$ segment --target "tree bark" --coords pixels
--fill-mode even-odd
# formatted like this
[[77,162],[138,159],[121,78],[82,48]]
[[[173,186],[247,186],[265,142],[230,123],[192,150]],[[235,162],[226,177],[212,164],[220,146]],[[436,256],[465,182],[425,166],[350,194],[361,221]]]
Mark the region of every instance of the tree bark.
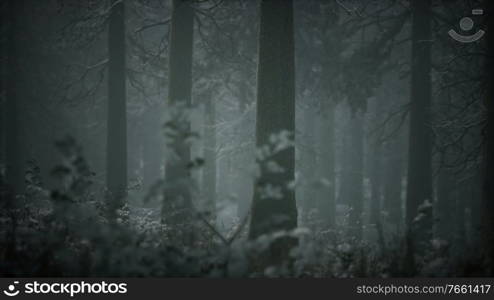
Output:
[[[185,0],[173,0],[173,4],[171,20],[169,63],[169,74],[168,107],[171,109],[188,109],[191,104],[192,74],[193,36],[193,21],[194,13],[191,1]],[[170,141],[166,141],[168,149],[168,154],[166,158],[165,177],[165,182],[167,186],[165,189],[162,213],[163,220],[167,218],[165,214],[174,213],[172,218],[169,214],[167,223],[187,223],[191,214],[190,171],[188,166],[190,162],[191,151],[190,146],[186,141],[184,136],[184,132],[177,132],[178,136]],[[186,117],[176,120],[172,120],[174,127],[187,132],[190,130],[190,124]]]
[[126,76],[125,23],[125,10],[124,1],[112,0],[111,5],[108,34],[109,61],[108,78],[108,95],[107,118],[107,153],[106,158],[107,164],[106,181],[110,199],[109,208],[111,214],[123,206],[124,198],[126,196],[127,182],[127,127],[126,104]]
[[494,276],[494,102],[494,77],[492,73],[494,69],[494,60],[493,56],[494,50],[494,5],[492,1],[484,1],[487,11],[487,15],[488,29],[486,30],[487,38],[486,77],[487,83],[486,85],[488,89],[485,101],[486,113],[486,126],[484,130],[483,176],[482,199],[482,226],[481,230],[482,252],[486,262],[488,276]]
[[470,211],[469,218],[469,225],[470,223],[469,232],[469,236],[472,245],[478,246],[480,241],[481,236],[482,220],[482,188],[483,184],[482,175],[483,169],[479,168],[474,171],[475,172],[472,179],[472,199],[468,203],[468,207]]
[[410,238],[412,242],[425,241],[431,236],[432,224],[432,205],[423,205],[427,202],[432,203],[432,173],[431,168],[432,150],[430,121],[431,89],[431,0],[411,1],[412,19],[412,36],[411,89],[410,116],[409,154],[408,165],[408,179],[406,205],[406,221],[410,232],[414,237]]
[[326,181],[322,189],[320,189],[318,199],[319,217],[322,222],[323,229],[334,228],[335,224],[336,210],[335,191],[335,138],[334,104],[329,98],[323,105],[323,111],[320,117],[319,132],[319,148],[321,153],[319,163],[318,165],[320,177]]
[[350,118],[347,123],[348,128],[344,134],[343,147],[344,151],[342,169],[340,194],[341,202],[347,205],[349,210],[348,215],[349,236],[357,241],[361,239],[362,235],[363,193],[363,181],[364,177],[363,172],[363,157],[364,153],[363,144],[364,135],[363,130],[364,119],[362,110],[350,111]]
[[456,219],[455,241],[457,245],[463,245],[467,244],[466,227],[466,202],[472,200],[472,183],[470,178],[465,182],[456,184],[459,190],[456,191],[456,196],[453,200],[455,201],[455,208],[453,212],[455,213]]
[[210,97],[205,104],[205,117],[204,140],[204,156],[205,162],[202,182],[203,186],[202,190],[206,203],[205,208],[210,217],[211,221],[215,219],[216,209],[216,179],[217,175],[216,156],[216,131],[215,127],[216,115],[216,107],[213,99]]
[[454,176],[450,170],[444,168],[440,170],[437,182],[437,198],[435,219],[437,223],[437,236],[451,242],[455,233],[452,229],[456,223],[455,218],[455,193],[454,189],[455,185]]
[[301,212],[301,216],[300,221],[304,227],[314,227],[315,213],[318,208],[315,200],[316,192],[315,194],[316,178],[317,174],[316,173],[317,159],[315,144],[316,146],[315,132],[316,124],[315,113],[311,107],[305,107],[303,110],[303,134],[304,138],[302,144],[299,141],[300,157],[296,163],[296,167],[303,181],[301,183],[303,187],[300,194],[300,198],[297,198]]
[[[294,71],[293,1],[281,0],[260,0],[260,17],[257,100],[256,144],[258,148],[272,144],[270,139],[286,130],[293,138],[295,128]],[[267,234],[282,230],[291,230],[297,226],[297,210],[294,191],[289,185],[294,181],[294,146],[290,145],[267,159],[257,159],[261,171],[255,185],[249,235],[252,240],[263,234]],[[270,172],[267,167],[268,160],[274,162],[283,168],[284,172]],[[284,259],[288,254],[284,246],[272,252],[273,259],[279,254],[278,259]],[[281,192],[280,198],[264,192],[271,187]]]
[[386,177],[384,189],[384,203],[387,214],[387,220],[391,226],[393,233],[397,234],[401,232],[403,223],[402,202],[402,190],[403,164],[403,158],[401,154],[404,150],[399,137],[396,137],[386,143],[386,165],[385,167]]
[[[8,10],[9,1],[0,2],[0,32],[4,32],[4,37],[0,41],[0,116],[0,122],[1,126],[0,131],[0,162],[5,168],[6,160],[5,154],[6,148],[6,123],[5,119],[7,115],[6,110],[6,95],[8,72],[7,64],[8,60],[8,53],[6,39],[8,38],[9,20]],[[0,206],[3,202],[6,195],[4,173],[0,177]]]
[[161,106],[148,108],[143,117],[142,124],[140,130],[142,145],[142,166],[143,190],[145,193],[149,192],[150,188],[163,176],[161,168],[163,164],[162,158],[163,152],[161,125]]
[[5,126],[6,166],[5,175],[7,191],[6,196],[7,204],[13,204],[13,200],[16,195],[22,192],[24,184],[24,168],[22,160],[22,155],[20,121],[20,111],[19,104],[21,100],[19,96],[20,75],[21,69],[19,61],[19,56],[21,52],[20,39],[22,35],[20,28],[20,20],[25,1],[19,0],[11,0],[8,2],[9,18],[9,23],[7,43],[7,73],[5,115]]
[[382,146],[380,141],[375,140],[371,142],[371,146],[372,152],[371,175],[370,181],[371,183],[371,193],[370,216],[370,220],[371,224],[377,225],[380,221],[381,217],[381,208],[382,186]]
[[363,129],[364,123],[364,113],[360,110],[356,110],[358,111],[352,112],[350,149],[346,150],[351,153],[351,163],[348,167],[350,171],[349,181],[348,198],[350,205],[349,221],[350,231],[350,235],[358,241],[362,239],[363,211],[364,174],[363,176],[364,167],[363,163],[364,149],[363,139],[364,139]]

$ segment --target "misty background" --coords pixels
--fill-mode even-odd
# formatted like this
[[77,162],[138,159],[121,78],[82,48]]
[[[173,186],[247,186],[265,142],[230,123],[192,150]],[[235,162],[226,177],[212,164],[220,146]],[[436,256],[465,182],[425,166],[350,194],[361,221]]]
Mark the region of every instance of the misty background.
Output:
[[[97,276],[328,277],[493,276],[494,269],[492,79],[491,3],[485,1],[229,0],[83,0],[12,0],[1,2],[1,166],[0,274],[4,276]],[[465,36],[484,29],[486,35],[472,43],[460,43],[447,33],[452,29]]]

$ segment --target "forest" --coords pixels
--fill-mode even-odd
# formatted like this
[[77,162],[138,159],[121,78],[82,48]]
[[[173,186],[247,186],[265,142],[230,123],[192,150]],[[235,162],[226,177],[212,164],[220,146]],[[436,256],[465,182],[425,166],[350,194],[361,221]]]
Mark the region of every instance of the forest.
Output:
[[0,277],[126,277],[295,278],[494,277],[494,32],[494,1],[481,0],[5,0],[0,2],[0,113]]

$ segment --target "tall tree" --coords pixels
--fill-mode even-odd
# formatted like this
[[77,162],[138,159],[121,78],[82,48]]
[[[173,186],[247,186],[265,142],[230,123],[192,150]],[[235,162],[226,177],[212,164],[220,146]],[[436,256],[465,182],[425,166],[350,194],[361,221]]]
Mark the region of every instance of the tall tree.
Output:
[[170,39],[169,62],[168,108],[172,110],[176,109],[179,111],[177,116],[172,119],[171,128],[175,130],[176,135],[170,140],[166,141],[168,149],[168,154],[166,158],[165,175],[166,186],[162,211],[163,218],[167,213],[173,213],[168,210],[172,208],[178,211],[173,212],[175,217],[174,219],[181,222],[188,221],[185,217],[190,213],[191,205],[191,196],[189,183],[190,173],[189,167],[191,151],[190,146],[187,142],[187,135],[190,130],[190,123],[187,117],[183,113],[191,106],[192,72],[193,38],[193,25],[194,11],[192,6],[192,1],[184,0],[173,0],[172,7]]
[[436,233],[438,237],[445,239],[449,241],[453,238],[455,232],[451,230],[457,221],[454,213],[455,210],[456,190],[451,188],[455,186],[455,179],[452,170],[443,167],[439,172],[437,180],[436,190],[437,196],[437,201],[435,209],[435,219],[437,220]]
[[317,174],[316,169],[317,164],[316,157],[317,159],[316,153],[317,149],[315,148],[316,142],[315,132],[316,120],[316,115],[314,109],[310,106],[306,106],[303,110],[302,114],[303,118],[303,126],[296,126],[299,128],[303,127],[304,134],[303,135],[303,143],[301,143],[297,137],[297,141],[300,146],[298,147],[297,152],[300,148],[300,155],[297,155],[296,169],[303,179],[301,193],[296,194],[299,210],[301,213],[300,221],[303,227],[313,227],[314,216],[318,209],[315,199],[316,193],[315,187]]
[[148,191],[162,176],[161,168],[163,164],[162,156],[164,156],[162,152],[163,148],[161,137],[161,132],[158,130],[149,130],[155,128],[160,128],[162,115],[161,114],[161,106],[152,106],[143,114],[143,121],[139,133],[142,139],[141,151],[142,161],[143,191]]
[[334,118],[335,104],[331,98],[322,102],[322,110],[320,118],[319,131],[319,139],[320,157],[318,165],[319,172],[319,176],[325,180],[324,188],[319,189],[318,204],[320,218],[323,227],[334,227],[335,223],[336,210],[335,195],[336,178],[335,175],[335,125]]
[[348,168],[347,191],[347,200],[350,208],[349,217],[350,235],[358,241],[362,238],[363,213],[364,173],[363,175],[364,165],[363,159],[364,155],[364,134],[363,130],[364,122],[364,112],[360,109],[351,112],[350,138],[349,138],[346,151],[350,153],[349,160],[349,164],[344,168]]
[[342,98],[338,88],[338,74],[341,74],[341,66],[340,55],[347,45],[343,40],[345,33],[344,27],[338,26],[341,16],[341,12],[339,8],[339,4],[335,2],[322,0],[324,1],[314,1],[319,4],[315,9],[319,22],[315,28],[319,28],[322,43],[319,52],[319,59],[322,60],[322,68],[321,79],[323,83],[321,87],[322,98],[320,104],[321,111],[320,118],[320,135],[319,139],[320,143],[319,148],[320,154],[319,173],[321,177],[327,180],[324,188],[320,190],[321,194],[319,200],[320,215],[323,222],[323,226],[330,227],[334,227],[336,220],[336,175],[335,168],[336,164],[335,160],[336,150],[335,112],[337,104],[336,99]]
[[381,221],[381,207],[382,185],[382,145],[379,139],[371,140],[369,141],[370,155],[371,160],[370,165],[371,198],[370,209],[370,220],[371,224],[378,226]]
[[469,179],[465,182],[460,182],[457,184],[459,187],[456,194],[455,204],[456,225],[455,236],[455,242],[459,245],[465,245],[468,240],[466,234],[466,208],[467,200],[473,200],[472,189],[474,185]]
[[386,143],[385,177],[386,183],[384,187],[384,206],[387,213],[387,220],[391,226],[391,231],[394,233],[401,233],[403,221],[402,206],[402,181],[404,165],[402,153],[404,149],[403,148],[400,137],[394,137]]
[[468,221],[470,225],[469,230],[470,235],[469,236],[473,245],[479,245],[481,235],[482,221],[482,188],[483,186],[482,173],[484,170],[480,168],[476,168],[473,175],[472,182],[472,191],[471,198],[468,202],[468,208],[470,212]]
[[[411,98],[409,115],[410,119],[408,177],[406,208],[406,221],[411,234],[425,238],[430,235],[432,228],[432,205],[426,205],[432,202],[432,150],[430,121],[431,97],[431,0],[411,1],[412,21],[412,46],[411,69]],[[413,243],[414,238],[410,238]]]
[[107,118],[107,166],[106,179],[110,200],[109,206],[111,215],[117,209],[122,207],[127,187],[127,124],[126,101],[126,84],[125,17],[125,10],[124,1],[116,0],[112,0],[110,12],[108,34],[108,67],[108,95]]
[[202,189],[206,203],[206,208],[212,220],[215,218],[216,202],[216,186],[217,168],[216,163],[217,159],[216,154],[216,129],[215,125],[216,119],[216,106],[214,101],[211,97],[211,92],[207,92],[209,96],[205,103],[204,149],[204,154],[205,164],[202,176],[203,176],[202,181],[203,188]]
[[493,16],[494,12],[494,3],[491,1],[484,1],[487,10],[488,20],[487,38],[486,85],[488,89],[486,99],[485,97],[486,117],[487,121],[484,133],[483,174],[482,201],[482,219],[481,240],[483,244],[482,251],[487,263],[488,269],[488,275],[494,276],[494,102],[494,77],[493,73],[494,67],[494,59],[493,55],[494,51],[494,20]]
[[20,120],[20,111],[19,104],[21,100],[19,96],[20,76],[21,71],[19,57],[21,50],[20,41],[22,34],[20,27],[20,19],[24,5],[24,1],[20,0],[11,0],[8,2],[9,18],[9,24],[7,42],[7,54],[8,58],[7,67],[7,72],[5,116],[5,133],[6,137],[5,141],[6,147],[6,169],[5,173],[7,187],[9,191],[6,199],[10,199],[22,190],[23,184],[23,166],[21,153]]
[[[260,7],[259,51],[258,62],[256,142],[258,149],[271,145],[270,149],[275,150],[269,158],[265,159],[258,157],[260,172],[256,182],[253,200],[249,237],[253,238],[280,230],[289,230],[297,227],[297,210],[294,191],[290,185],[294,180],[294,148],[292,143],[276,143],[286,141],[286,133],[293,137],[295,126],[294,75],[293,5],[291,0],[261,0]],[[281,247],[272,253],[274,258],[280,252],[287,255],[286,248]],[[275,164],[281,168],[269,168]],[[277,146],[282,146],[280,150]]]

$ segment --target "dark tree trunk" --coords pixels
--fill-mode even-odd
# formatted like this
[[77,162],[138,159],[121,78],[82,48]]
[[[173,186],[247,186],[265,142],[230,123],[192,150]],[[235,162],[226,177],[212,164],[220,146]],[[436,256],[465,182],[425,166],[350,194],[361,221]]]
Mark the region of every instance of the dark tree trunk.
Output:
[[314,219],[315,213],[318,209],[316,205],[315,197],[316,175],[317,177],[316,170],[317,163],[316,159],[315,138],[315,115],[313,109],[307,107],[303,109],[304,136],[303,140],[300,144],[300,158],[296,163],[296,169],[298,169],[303,179],[302,185],[303,187],[301,191],[300,198],[297,198],[302,215],[301,222],[303,227],[313,227],[316,220]]
[[323,111],[320,117],[319,132],[319,141],[320,159],[318,165],[320,177],[326,181],[323,186],[319,191],[318,201],[319,215],[323,228],[331,228],[335,226],[336,209],[335,196],[335,185],[335,136],[334,105],[329,98],[323,105]]
[[210,97],[205,104],[205,117],[204,140],[204,155],[205,163],[202,176],[202,188],[204,199],[206,203],[205,208],[209,215],[210,219],[214,220],[216,212],[216,179],[217,175],[216,156],[216,131],[215,127],[216,115],[216,107],[213,99]]
[[494,5],[492,1],[484,1],[487,11],[488,29],[486,30],[487,36],[487,54],[486,73],[488,93],[485,100],[486,114],[487,121],[484,133],[483,174],[482,201],[482,227],[481,231],[482,251],[487,263],[489,276],[494,276],[494,100],[494,78],[493,74],[494,66],[494,10]]
[[[171,109],[188,109],[191,104],[192,72],[193,38],[193,21],[194,13],[192,5],[192,1],[182,0],[173,0],[173,4],[171,20],[169,63],[169,82],[168,107]],[[190,162],[191,151],[190,146],[186,141],[184,136],[190,129],[190,123],[186,117],[172,120],[174,128],[178,129],[178,136],[170,141],[166,141],[168,154],[166,158],[165,179],[167,186],[165,190],[164,201],[162,209],[163,220],[165,221],[167,214],[173,213],[173,219],[169,214],[167,223],[187,223],[191,214],[190,173],[188,166]]]
[[364,121],[364,113],[360,110],[359,110],[352,113],[351,127],[350,148],[346,151],[349,151],[351,155],[351,160],[350,165],[347,166],[350,172],[349,181],[348,200],[350,205],[349,221],[350,231],[350,235],[358,241],[362,238],[363,212],[363,193],[364,173],[363,175],[364,167],[363,163],[364,147],[364,135],[363,131]]
[[[236,159],[236,164],[238,169],[237,173],[240,180],[237,180],[236,194],[238,202],[237,215],[240,220],[244,220],[250,213],[250,209],[252,201],[253,189],[252,166],[255,156],[255,132],[252,131],[254,134],[250,134],[251,130],[247,129],[255,125],[249,117],[242,117],[242,125],[239,125],[243,132],[249,132],[239,136],[241,140],[239,143],[244,145],[241,150]],[[242,70],[242,81],[239,88],[239,99],[240,103],[239,110],[240,115],[245,114],[247,111],[251,97],[251,93],[249,83],[249,77],[246,71]]]
[[343,159],[340,194],[341,202],[348,205],[349,211],[348,215],[349,235],[357,240],[361,240],[362,234],[363,193],[363,153],[364,155],[363,142],[364,137],[363,130],[364,119],[362,110],[351,111],[351,117],[347,124],[348,128],[344,134],[343,147],[344,154]]
[[[234,192],[234,188],[233,185],[235,181],[233,177],[233,153],[226,153],[217,163],[217,168],[219,175],[217,177],[221,179],[221,183],[217,186],[218,188],[216,192],[220,201],[224,201],[226,199],[231,199]],[[225,135],[230,137],[234,135],[234,130],[231,128],[225,132]]]
[[20,40],[22,34],[20,27],[20,19],[25,1],[19,0],[12,0],[8,2],[9,18],[9,23],[7,43],[7,72],[6,93],[5,116],[5,143],[6,148],[5,152],[6,166],[5,175],[7,190],[6,198],[10,204],[14,204],[10,200],[23,190],[24,182],[24,168],[22,160],[20,129],[20,111],[19,104],[21,100],[18,93],[20,82],[20,69],[19,56],[21,51]]
[[[269,139],[283,132],[289,132],[292,138],[295,130],[294,74],[294,47],[293,24],[293,10],[292,1],[282,0],[261,0],[260,7],[259,54],[258,65],[256,143],[258,148],[272,144]],[[258,159],[261,171],[256,183],[253,200],[249,237],[253,238],[280,230],[291,230],[297,226],[297,210],[294,191],[289,185],[294,181],[294,146],[289,146],[266,159]],[[288,253],[286,247],[281,247],[273,251],[272,257],[277,260],[284,259]],[[274,162],[283,168],[284,172],[270,172],[267,167],[268,160]],[[280,190],[282,196],[278,197],[265,192],[270,187]]]
[[466,227],[466,202],[472,200],[472,183],[470,178],[465,182],[459,182],[455,185],[459,187],[456,193],[456,197],[452,200],[455,200],[455,207],[454,211],[456,219],[455,222],[456,226],[452,227],[452,228],[456,227],[455,234],[455,241],[458,246],[462,247],[467,244]]
[[437,179],[437,202],[435,208],[436,209],[435,218],[437,224],[436,229],[437,236],[451,242],[455,232],[451,230],[456,222],[455,217],[455,190],[452,188],[455,187],[454,175],[451,170],[442,168]]
[[110,213],[112,214],[123,205],[127,187],[127,138],[126,93],[125,24],[125,10],[124,1],[112,0],[111,5],[108,34],[109,61],[108,78],[107,136],[107,166],[106,179],[110,202],[109,205]]
[[142,165],[143,189],[145,193],[149,192],[150,188],[163,176],[161,168],[163,164],[162,158],[163,152],[161,125],[161,106],[147,108],[149,109],[147,111],[143,116],[142,124],[140,130],[141,137],[143,141],[142,144]]
[[430,122],[431,90],[431,0],[411,1],[412,21],[411,95],[410,110],[410,123],[408,173],[408,179],[406,205],[406,221],[410,232],[413,236],[410,240],[415,242],[428,240],[431,235],[432,225],[432,205],[425,205],[432,202],[432,174],[431,170],[432,150]]
[[371,192],[370,215],[370,223],[376,225],[380,223],[381,213],[382,184],[382,146],[380,141],[372,140],[370,146],[372,150],[372,156],[369,158],[372,160],[371,165],[371,176],[370,180],[371,184]]
[[[0,2],[0,32],[5,33],[0,40],[0,114],[0,162],[4,167],[6,162],[5,155],[6,147],[5,149],[6,136],[6,124],[5,120],[6,116],[6,95],[8,70],[7,66],[8,58],[7,42],[8,34],[7,36],[9,17],[8,13],[9,3],[8,1]],[[4,173],[0,177],[0,207],[2,204],[5,196],[5,182]]]
[[402,152],[404,150],[399,137],[396,137],[386,143],[386,165],[385,167],[386,177],[384,189],[384,204],[387,216],[387,220],[391,227],[391,232],[394,234],[398,234],[402,232],[403,219],[402,206],[403,202],[402,197],[403,160]]
[[468,203],[468,207],[470,211],[469,218],[469,236],[471,240],[471,245],[479,245],[481,229],[482,209],[481,205],[482,203],[482,186],[483,186],[481,170],[477,169],[472,179],[472,199],[466,203]]

